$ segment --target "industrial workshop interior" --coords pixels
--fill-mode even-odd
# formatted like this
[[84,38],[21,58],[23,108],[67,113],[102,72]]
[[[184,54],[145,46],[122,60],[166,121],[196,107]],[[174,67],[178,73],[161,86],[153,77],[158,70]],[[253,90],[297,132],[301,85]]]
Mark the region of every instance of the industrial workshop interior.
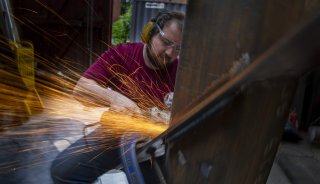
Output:
[[[0,184],[26,184],[83,183],[106,184],[209,184],[320,184],[320,0],[292,0],[288,1],[270,0],[52,0],[0,0],[0,82]],[[164,81],[168,78],[162,76],[161,71],[168,71],[172,64],[176,62],[171,92],[166,94],[164,100],[147,107],[150,94],[140,87],[141,82],[162,94],[157,82],[135,77],[142,67],[158,76],[157,80]],[[110,76],[114,68],[126,67],[109,60],[121,59],[130,66],[137,62],[134,58],[136,53],[122,54],[117,52],[127,49],[132,45],[137,46],[143,64],[133,72],[128,74],[116,71]],[[103,78],[111,77],[106,83],[95,82],[79,95],[80,87],[86,76],[93,72],[94,65],[97,72],[109,71]],[[164,68],[154,66],[153,62],[166,62],[165,58],[161,61],[155,50],[163,48],[163,53],[175,55]],[[110,102],[93,91],[102,89],[107,94],[119,94],[133,104],[130,108],[123,106],[119,96],[108,96]],[[112,152],[115,156],[100,160],[99,168],[90,168],[103,154]],[[133,97],[120,93],[122,89],[132,91]],[[75,159],[85,156],[90,161],[83,163]],[[184,15],[181,25],[173,16]],[[84,145],[77,146],[80,140],[85,141]],[[172,38],[174,29],[179,36]],[[96,69],[99,64],[106,69]],[[111,166],[105,160],[116,163]],[[109,65],[101,65],[102,61]],[[74,159],[76,164],[71,164]]]

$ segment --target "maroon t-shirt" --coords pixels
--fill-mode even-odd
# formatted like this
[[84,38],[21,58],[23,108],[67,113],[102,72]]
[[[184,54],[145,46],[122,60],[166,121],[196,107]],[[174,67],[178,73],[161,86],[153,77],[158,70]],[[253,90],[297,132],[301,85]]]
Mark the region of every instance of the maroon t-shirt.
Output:
[[173,92],[178,61],[176,60],[165,68],[160,70],[154,70],[147,67],[144,62],[143,55],[143,51],[144,43],[128,43],[116,46],[109,49],[101,55],[91,67],[85,72],[83,76],[89,79],[95,80],[96,82],[105,87],[109,87],[120,92],[134,101],[142,108],[147,108],[155,106],[162,108],[166,108],[164,104],[164,99],[169,92]]

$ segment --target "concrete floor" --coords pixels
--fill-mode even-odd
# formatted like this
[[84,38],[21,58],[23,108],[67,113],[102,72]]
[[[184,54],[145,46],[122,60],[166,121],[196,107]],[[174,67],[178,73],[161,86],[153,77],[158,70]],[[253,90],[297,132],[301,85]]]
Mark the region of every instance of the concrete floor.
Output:
[[297,143],[290,143],[282,142],[279,148],[267,183],[270,184],[320,184],[320,146],[311,144],[305,139]]
[[[90,121],[86,119],[79,118],[75,119],[68,117],[47,115],[45,111],[42,114],[34,116],[27,122],[18,127],[12,128],[15,131],[26,131],[31,129],[38,130],[52,126],[53,130],[58,121],[60,130],[69,130],[67,131],[52,131],[47,134],[35,132],[29,135],[14,135],[6,136],[0,135],[0,183],[9,184],[52,184],[49,171],[51,161],[55,158],[57,154],[67,146],[82,136],[85,125],[93,122],[97,120]],[[267,183],[270,184],[320,184],[320,146],[313,145],[304,140],[296,144],[283,142],[280,146]]]

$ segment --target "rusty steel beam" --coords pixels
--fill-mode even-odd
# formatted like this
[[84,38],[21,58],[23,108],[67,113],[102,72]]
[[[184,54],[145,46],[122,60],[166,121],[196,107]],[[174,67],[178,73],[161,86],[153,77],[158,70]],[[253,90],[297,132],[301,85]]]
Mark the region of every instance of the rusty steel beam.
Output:
[[320,13],[305,21],[286,35],[258,57],[247,67],[235,76],[225,75],[211,83],[205,93],[189,104],[187,109],[176,114],[173,125],[165,132],[145,146],[141,151],[148,149],[157,139],[165,139],[167,144],[166,161],[169,178],[168,183],[265,183],[271,168],[275,154],[281,138],[281,134],[292,99],[298,77],[320,65]]
[[287,35],[259,57],[241,73],[217,89],[210,90],[195,103],[190,105],[190,110],[179,115],[174,125],[167,133],[166,138],[168,143],[167,162],[170,183],[265,183],[267,179],[276,153],[292,99],[298,77],[320,65],[320,15],[315,18],[306,22],[300,27]]
[[320,60],[319,53],[320,55],[320,37],[319,33],[320,29],[320,15],[317,15],[304,23],[288,34],[260,56],[250,65],[238,75],[234,77],[224,85],[217,89],[215,85],[220,84],[220,80],[225,80],[224,75],[222,78],[215,81],[209,87],[204,94],[192,103],[188,105],[188,111],[182,111],[171,127],[172,130],[182,124],[199,111],[209,105],[209,103],[218,103],[218,95],[221,98],[225,98],[231,95],[231,91],[238,92],[240,88],[254,82],[261,82],[273,80],[277,80],[285,78],[289,78],[291,80],[295,80],[301,75],[319,64]]
[[[159,136],[158,139],[166,137],[167,140],[172,140],[183,132],[189,131],[192,127],[188,127],[184,130],[182,127],[186,126],[187,122],[198,113],[201,114],[203,109],[212,104],[211,109],[220,109],[223,105],[230,101],[232,96],[236,95],[246,86],[251,83],[269,81],[289,78],[291,80],[296,79],[304,73],[318,67],[320,63],[320,41],[320,35],[318,34],[320,30],[320,15],[316,15],[305,22],[292,31],[274,45],[259,57],[250,65],[241,72],[228,81],[223,81],[226,79],[222,77],[223,85],[221,85],[219,80],[213,82],[204,95],[198,98],[196,102],[191,103],[189,110],[183,112],[184,116],[176,120],[173,126]],[[150,147],[155,140],[147,144],[145,148]],[[220,85],[218,90],[215,84]]]

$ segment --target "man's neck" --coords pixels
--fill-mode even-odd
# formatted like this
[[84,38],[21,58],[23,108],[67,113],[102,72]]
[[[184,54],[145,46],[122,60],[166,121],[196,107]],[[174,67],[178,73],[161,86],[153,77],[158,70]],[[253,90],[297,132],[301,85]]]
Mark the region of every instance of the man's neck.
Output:
[[143,56],[144,62],[148,68],[155,70],[156,70],[160,69],[156,66],[152,65],[152,64],[149,57],[147,51],[148,53],[147,48],[148,50],[147,45],[148,44],[144,44],[143,52]]

